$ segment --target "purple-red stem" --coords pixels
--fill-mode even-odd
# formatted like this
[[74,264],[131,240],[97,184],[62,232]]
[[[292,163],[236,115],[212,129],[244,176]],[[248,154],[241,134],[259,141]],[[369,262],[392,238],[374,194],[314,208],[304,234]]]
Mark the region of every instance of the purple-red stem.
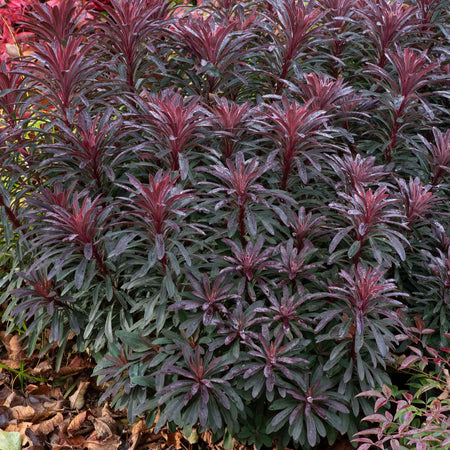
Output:
[[105,265],[104,262],[103,258],[98,251],[97,245],[93,244],[92,247],[92,253],[96,261],[101,273],[104,278],[109,277],[111,278],[111,281],[113,281],[111,277],[110,276],[109,271]]
[[245,243],[245,203],[240,202],[239,206],[238,219],[238,227],[240,238],[242,245],[246,244]]
[[354,255],[353,260],[353,264],[356,266],[359,262],[360,257],[362,250],[364,238],[361,238],[357,240],[360,242],[360,246],[356,254]]
[[283,84],[281,80],[285,79],[288,73],[291,63],[293,56],[294,47],[290,46],[283,64],[281,74],[279,79],[277,82],[276,90],[275,94],[280,95],[283,85]]
[[290,172],[292,167],[292,161],[294,157],[294,153],[293,149],[290,147],[286,149],[283,160],[282,172],[281,187],[282,190],[286,190]]
[[7,205],[5,200],[2,194],[0,192],[0,206],[3,206],[5,210],[6,215],[11,223],[12,223],[13,227],[17,229],[21,226],[21,224],[19,220],[13,210]]
[[[337,38],[334,42],[334,57],[339,58],[342,52],[342,49],[344,45],[343,41]],[[332,74],[335,79],[338,79],[339,76],[341,71],[341,66],[333,63],[332,68]]]
[[[352,344],[351,353],[350,355],[353,361],[354,360],[356,359],[356,342],[356,337],[354,333],[352,340]],[[355,332],[356,334],[356,329]]]
[[445,171],[441,168],[439,167],[436,171],[433,177],[432,181],[432,185],[435,186],[443,175],[444,175]]
[[399,120],[403,114],[403,111],[406,104],[405,102],[406,98],[404,98],[398,110],[395,110],[394,125],[390,135],[388,147],[386,148],[385,155],[385,159],[386,163],[390,163],[392,159],[392,151],[396,144],[397,140],[398,131],[400,126]]

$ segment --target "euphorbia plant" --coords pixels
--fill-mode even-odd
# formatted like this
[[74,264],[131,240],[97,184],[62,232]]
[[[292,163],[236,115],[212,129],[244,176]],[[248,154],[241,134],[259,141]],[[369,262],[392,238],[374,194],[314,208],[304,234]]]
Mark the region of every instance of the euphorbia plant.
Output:
[[[389,61],[393,66],[396,72],[395,78],[379,66],[372,66],[373,73],[381,79],[380,82],[387,90],[389,94],[382,97],[383,103],[387,101],[386,108],[390,117],[387,119],[391,122],[388,143],[385,149],[385,158],[388,163],[392,158],[392,153],[403,130],[411,126],[418,117],[417,108],[420,99],[424,107],[425,111],[430,112],[431,108],[427,105],[426,94],[419,94],[422,87],[429,85],[432,80],[432,73],[439,67],[439,63],[428,63],[426,52],[419,54],[415,52],[409,47],[404,50],[397,49],[397,52],[387,52],[387,57]],[[431,114],[430,119],[434,119]]]
[[[9,331],[25,322],[24,344],[32,352],[41,333],[50,326],[46,348],[60,346],[60,362],[65,348],[88,349],[96,362],[95,374],[116,408],[126,408],[131,422],[138,414],[160,427],[211,430],[214,441],[232,437],[248,443],[308,448],[358,430],[360,410],[370,411],[370,401],[355,395],[390,382],[388,367],[403,340],[412,339],[405,330],[411,315],[421,316],[424,327],[440,324],[440,337],[428,336],[427,344],[447,349],[448,319],[449,178],[448,107],[445,102],[449,52],[444,38],[447,15],[443,1],[391,2],[379,1],[291,0],[172,2],[164,0],[124,0],[98,1],[54,0],[47,2],[0,2],[7,23],[16,39],[18,57],[1,57],[0,77],[0,297]],[[2,42],[10,39],[2,25]]]
[[324,111],[316,109],[313,99],[306,105],[301,106],[296,102],[289,102],[287,97],[283,97],[281,105],[276,103],[267,107],[266,117],[264,121],[261,125],[266,132],[269,139],[275,143],[279,149],[281,161],[281,180],[280,185],[281,189],[286,190],[291,172],[296,166],[298,175],[305,184],[308,179],[306,165],[311,165],[316,168],[320,168],[321,153],[325,150],[319,144],[317,137],[320,133],[317,132],[326,123],[327,117]]
[[381,246],[386,244],[394,250],[403,261],[406,257],[402,242],[407,243],[406,236],[393,227],[401,227],[406,228],[406,224],[402,222],[404,216],[400,210],[392,208],[391,205],[399,204],[396,198],[389,198],[387,187],[380,187],[374,192],[370,189],[365,190],[358,185],[352,195],[340,193],[340,197],[345,200],[347,204],[333,203],[329,206],[338,211],[344,220],[350,225],[339,230],[333,238],[330,244],[329,250],[332,254],[336,248],[345,236],[351,232],[354,234],[353,241],[347,252],[348,258],[353,258],[353,262],[357,265],[367,242],[370,242],[372,254],[376,261],[381,262],[382,258],[379,248],[375,245],[377,241]]

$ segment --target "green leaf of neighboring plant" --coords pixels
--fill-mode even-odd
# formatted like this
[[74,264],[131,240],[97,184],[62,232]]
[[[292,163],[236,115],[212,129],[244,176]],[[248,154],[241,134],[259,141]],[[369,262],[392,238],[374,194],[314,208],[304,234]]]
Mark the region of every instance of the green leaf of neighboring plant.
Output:
[[22,450],[22,435],[18,432],[6,432],[0,429],[0,449],[5,450]]
[[226,450],[231,450],[233,447],[233,438],[231,434],[226,430],[223,441],[223,448]]

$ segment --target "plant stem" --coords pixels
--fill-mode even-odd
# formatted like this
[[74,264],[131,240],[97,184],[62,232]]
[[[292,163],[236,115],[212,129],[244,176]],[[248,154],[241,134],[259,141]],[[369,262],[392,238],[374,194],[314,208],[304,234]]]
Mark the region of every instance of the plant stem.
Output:
[[29,379],[40,382],[45,383],[49,380],[45,379],[44,379],[32,376],[25,373],[25,372],[14,369],[2,363],[0,363],[0,368],[1,368],[8,371]]
[[5,210],[6,214],[6,215],[12,224],[14,228],[18,228],[22,225],[21,224],[16,215],[11,208],[7,204],[1,192],[0,195],[0,207],[3,206]]
[[399,108],[395,110],[394,117],[394,123],[393,128],[390,135],[388,147],[386,148],[385,155],[385,159],[386,163],[390,163],[392,159],[392,151],[395,146],[397,142],[397,137],[400,126],[399,120],[402,116],[406,103],[405,104],[406,96],[402,102]]
[[245,245],[245,204],[239,204],[238,223],[238,227],[241,243],[243,245]]
[[286,150],[283,159],[282,174],[281,185],[281,189],[286,191],[290,172],[292,167],[292,161],[294,158],[295,152],[292,145],[290,145]]

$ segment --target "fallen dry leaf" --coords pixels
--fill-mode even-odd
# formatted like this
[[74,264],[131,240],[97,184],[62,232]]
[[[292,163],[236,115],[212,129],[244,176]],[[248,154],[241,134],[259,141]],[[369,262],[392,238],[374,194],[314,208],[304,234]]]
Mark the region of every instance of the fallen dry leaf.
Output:
[[35,368],[31,369],[29,373],[33,376],[40,377],[47,377],[52,371],[52,367],[51,363],[47,360],[45,360],[38,364]]
[[180,450],[182,447],[181,441],[183,437],[182,433],[177,431],[174,433],[167,431],[163,433],[162,434],[165,439],[166,439],[166,443],[168,447],[174,447],[176,450]]
[[5,335],[3,332],[3,336],[1,339],[6,349],[8,356],[8,360],[14,361],[20,364],[20,361],[26,359],[26,354],[23,349],[22,344],[20,340],[20,336],[16,335]]
[[117,430],[117,425],[116,421],[112,416],[107,405],[104,405],[100,411],[100,417],[94,419],[94,427],[96,431],[99,438],[104,439],[111,435],[115,434]]
[[98,437],[102,440],[113,434],[110,424],[109,424],[104,420],[100,418],[96,418],[95,420],[94,418],[94,427],[97,433]]
[[78,410],[83,408],[85,401],[85,394],[91,382],[87,381],[80,381],[80,383],[77,389],[74,394],[72,394],[69,398],[70,403],[70,407],[73,409],[78,409]]
[[87,420],[90,416],[93,416],[91,411],[89,410],[85,410],[74,417],[70,423],[67,429],[67,432],[71,435],[76,434],[74,433],[80,432],[81,429]]
[[208,446],[212,447],[213,445],[213,443],[212,432],[208,430],[209,431],[202,432],[200,436],[203,441],[208,444]]
[[131,435],[129,441],[129,445],[128,450],[135,450],[136,447],[141,439],[142,434],[147,430],[144,420],[138,420],[132,427],[131,431]]
[[39,423],[48,419],[54,416],[54,414],[59,411],[52,410],[48,410],[43,408],[43,405],[39,405],[39,411],[37,411],[35,416],[32,418],[33,423]]
[[80,435],[76,436],[70,437],[61,432],[59,432],[52,435],[52,442],[50,442],[53,450],[71,450],[83,448],[83,445],[85,441],[85,437]]
[[84,442],[84,449],[89,450],[117,450],[121,444],[121,440],[117,435],[113,435],[109,436],[106,440],[97,440],[97,436],[95,431],[89,438],[89,439]]
[[26,435],[30,440],[32,444],[32,446],[41,446],[43,445],[45,440],[43,435],[37,435],[36,432],[35,434],[31,428],[28,428],[25,432]]
[[113,415],[107,403],[101,409],[101,411],[100,418],[111,428],[112,432],[112,434],[116,434],[117,430],[117,422],[115,418],[121,416]]
[[[0,360],[1,363],[9,368],[17,370],[21,369],[20,368],[20,360],[5,359],[1,359],[3,360]],[[0,370],[5,370],[2,368],[0,368]]]
[[45,387],[49,387],[45,385],[39,386],[32,384],[30,384],[25,387],[25,393],[29,394],[33,393],[39,389],[43,389]]
[[11,409],[12,417],[20,421],[26,421],[31,420],[32,422],[33,417],[37,414],[34,408],[30,406],[16,406],[12,408]]
[[46,384],[43,384],[38,386],[31,384],[25,388],[25,392],[30,395],[37,397],[44,396],[48,398],[63,398],[63,395],[60,388],[54,388]]
[[75,374],[80,372],[86,369],[94,367],[93,366],[93,365],[84,359],[80,357],[77,355],[71,360],[70,364],[66,366],[61,368],[58,373],[58,376],[63,376]]
[[6,425],[8,425],[12,417],[11,412],[11,408],[3,406],[0,406],[0,428],[2,429],[6,427]]
[[17,396],[15,392],[11,392],[8,396],[3,403],[3,406],[7,407],[11,407],[11,406],[16,398]]
[[46,410],[55,411],[62,411],[64,408],[65,400],[55,400],[53,401],[47,401],[43,402],[43,406]]
[[3,368],[0,368],[0,385],[3,385],[9,383],[11,378],[9,373],[2,373]]
[[7,387],[5,387],[0,390],[0,405],[4,405],[4,402],[8,399],[11,394],[11,389]]
[[[164,447],[159,443],[155,442],[151,442],[153,443],[147,444],[146,443],[145,447],[142,447],[142,450],[160,450],[165,449],[168,447]],[[168,450],[174,450],[169,447]]]
[[139,441],[139,445],[136,449],[143,450],[151,449],[155,448],[166,449],[168,448],[172,450],[175,448],[173,447],[168,447],[166,442],[161,433],[157,434],[157,435],[145,432],[141,435],[141,439]]
[[63,422],[64,420],[63,416],[59,411],[55,416],[49,419],[34,425],[31,427],[32,431],[38,434],[48,435],[49,434],[54,431],[56,427],[60,426]]

